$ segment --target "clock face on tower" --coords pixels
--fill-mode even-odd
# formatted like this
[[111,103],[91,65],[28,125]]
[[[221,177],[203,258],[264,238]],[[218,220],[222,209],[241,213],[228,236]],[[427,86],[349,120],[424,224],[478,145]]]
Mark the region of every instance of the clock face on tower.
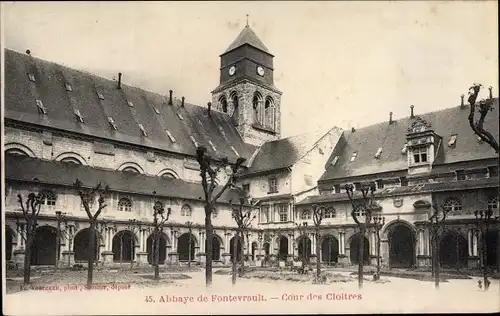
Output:
[[264,68],[260,66],[259,67],[258,65],[257,70],[258,75],[263,76],[264,76]]
[[236,71],[236,67],[235,66],[231,66],[229,69],[229,75],[232,76],[234,75]]

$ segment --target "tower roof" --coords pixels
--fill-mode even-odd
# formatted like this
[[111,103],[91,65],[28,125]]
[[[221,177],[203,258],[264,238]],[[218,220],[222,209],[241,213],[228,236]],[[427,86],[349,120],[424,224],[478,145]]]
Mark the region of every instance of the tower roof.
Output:
[[224,53],[226,53],[246,44],[250,45],[269,54],[270,54],[269,50],[267,48],[258,37],[255,33],[250,27],[251,26],[246,25],[244,29],[242,30],[238,36],[233,42],[226,50]]

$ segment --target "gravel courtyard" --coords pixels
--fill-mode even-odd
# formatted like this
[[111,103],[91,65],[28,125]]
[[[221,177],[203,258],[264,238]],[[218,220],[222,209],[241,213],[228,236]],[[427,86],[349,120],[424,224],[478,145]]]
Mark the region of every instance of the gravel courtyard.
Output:
[[[171,283],[154,287],[140,287],[133,284],[129,288],[120,290],[79,290],[59,291],[35,290],[19,292],[5,296],[4,313],[9,315],[90,314],[148,314],[152,313],[173,314],[235,314],[280,313],[296,314],[305,313],[338,313],[431,312],[492,312],[500,310],[500,285],[498,280],[492,280],[489,292],[480,291],[477,286],[478,278],[466,279],[453,279],[441,284],[440,291],[435,291],[433,282],[425,282],[405,278],[383,277],[389,281],[384,283],[365,282],[363,289],[358,291],[356,282],[345,282],[320,285],[278,280],[274,280],[238,278],[236,286],[231,286],[231,275],[214,274],[212,288],[208,291],[204,285],[204,271],[181,273],[191,278],[174,279]],[[348,277],[349,272],[338,272]]]

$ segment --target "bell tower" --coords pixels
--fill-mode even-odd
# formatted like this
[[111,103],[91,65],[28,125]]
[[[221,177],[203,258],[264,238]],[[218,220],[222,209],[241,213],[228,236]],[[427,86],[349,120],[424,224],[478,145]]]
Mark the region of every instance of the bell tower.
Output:
[[251,28],[248,23],[233,42],[220,57],[221,61],[219,86],[212,91],[212,104],[220,111],[232,116],[233,121],[245,142],[258,146],[267,141],[279,139],[281,132],[281,116],[280,105],[282,92],[274,86],[273,71],[273,56]]

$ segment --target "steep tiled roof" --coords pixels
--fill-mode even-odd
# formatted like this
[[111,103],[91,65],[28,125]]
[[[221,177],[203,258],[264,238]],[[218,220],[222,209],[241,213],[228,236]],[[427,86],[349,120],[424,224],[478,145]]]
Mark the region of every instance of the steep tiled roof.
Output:
[[[169,179],[144,175],[136,173],[106,170],[80,165],[55,161],[49,161],[28,157],[5,155],[5,176],[6,180],[14,180],[31,182],[35,181],[42,184],[72,186],[78,177],[84,187],[94,187],[101,181],[109,186],[111,190],[115,191],[138,194],[151,195],[156,190],[156,196],[180,198],[194,200],[203,200],[204,196],[203,188],[201,184],[188,182],[178,179]],[[239,197],[239,191],[231,190],[226,190],[218,201],[228,203],[230,199],[237,200]],[[213,193],[216,194],[222,187],[218,186]]]
[[310,133],[298,135],[264,143],[259,149],[251,164],[245,174],[250,174],[290,167],[296,163],[300,159],[309,151],[313,148],[316,143],[331,130],[320,130]]
[[[395,121],[391,124],[384,122],[358,129],[353,132],[349,131],[344,132],[345,146],[331,155],[339,157],[335,166],[330,165],[322,176],[319,181],[324,181],[349,177],[408,169],[407,155],[402,153],[403,146],[406,142],[407,129],[417,116],[430,123],[435,133],[442,137],[442,141],[437,158],[434,164],[445,164],[463,161],[484,159],[498,157],[490,146],[484,142],[479,142],[468,123],[469,105],[463,108],[455,107],[415,116],[415,118],[406,117]],[[484,126],[489,131],[498,139],[499,131],[498,121],[499,117],[498,106],[498,99],[496,97],[493,110],[488,114]],[[452,134],[458,134],[455,146],[449,148],[448,143]],[[379,147],[383,147],[380,159],[374,157]],[[355,160],[351,162],[350,158],[354,152],[358,152]]]
[[226,53],[246,44],[250,45],[260,50],[270,54],[269,50],[267,48],[257,36],[251,28],[247,25],[240,33],[230,46],[226,49],[225,53]]
[[[428,183],[411,186],[406,186],[383,189],[374,193],[374,197],[381,197],[403,195],[428,193],[442,191],[453,191],[470,190],[482,188],[497,188],[499,185],[499,177],[492,177],[492,178],[469,180],[460,181]],[[347,193],[341,193],[337,194],[323,195],[310,196],[295,204],[298,205],[306,205],[318,203],[325,203],[339,201],[348,201],[349,199]],[[362,197],[361,191],[354,192],[354,199]]]
[[[179,100],[174,100],[174,105],[168,105],[168,97],[122,84],[122,89],[117,89],[117,82],[36,58],[10,50],[5,50],[5,118],[44,126],[147,147],[194,156],[197,150],[190,136],[193,136],[198,144],[206,146],[209,154],[215,157],[227,157],[233,162],[238,157],[230,147],[232,145],[239,155],[248,159],[255,150],[254,146],[244,143],[227,114],[214,111],[209,116],[206,108],[186,103],[182,108]],[[38,114],[36,99],[41,100],[47,109],[47,115]],[[84,120],[84,124],[78,123],[74,110],[78,110]],[[107,118],[112,117],[117,126],[117,131],[113,130]],[[143,125],[148,137],[142,135],[139,124]],[[34,74],[35,82],[30,81],[28,74]],[[166,130],[175,138],[175,142],[171,141]],[[71,85],[71,91],[67,91],[66,83]],[[216,151],[210,146],[209,141],[214,144]],[[103,100],[99,98],[98,93],[102,93]],[[134,106],[129,106],[127,101],[131,101]],[[177,114],[182,116],[182,121]]]

